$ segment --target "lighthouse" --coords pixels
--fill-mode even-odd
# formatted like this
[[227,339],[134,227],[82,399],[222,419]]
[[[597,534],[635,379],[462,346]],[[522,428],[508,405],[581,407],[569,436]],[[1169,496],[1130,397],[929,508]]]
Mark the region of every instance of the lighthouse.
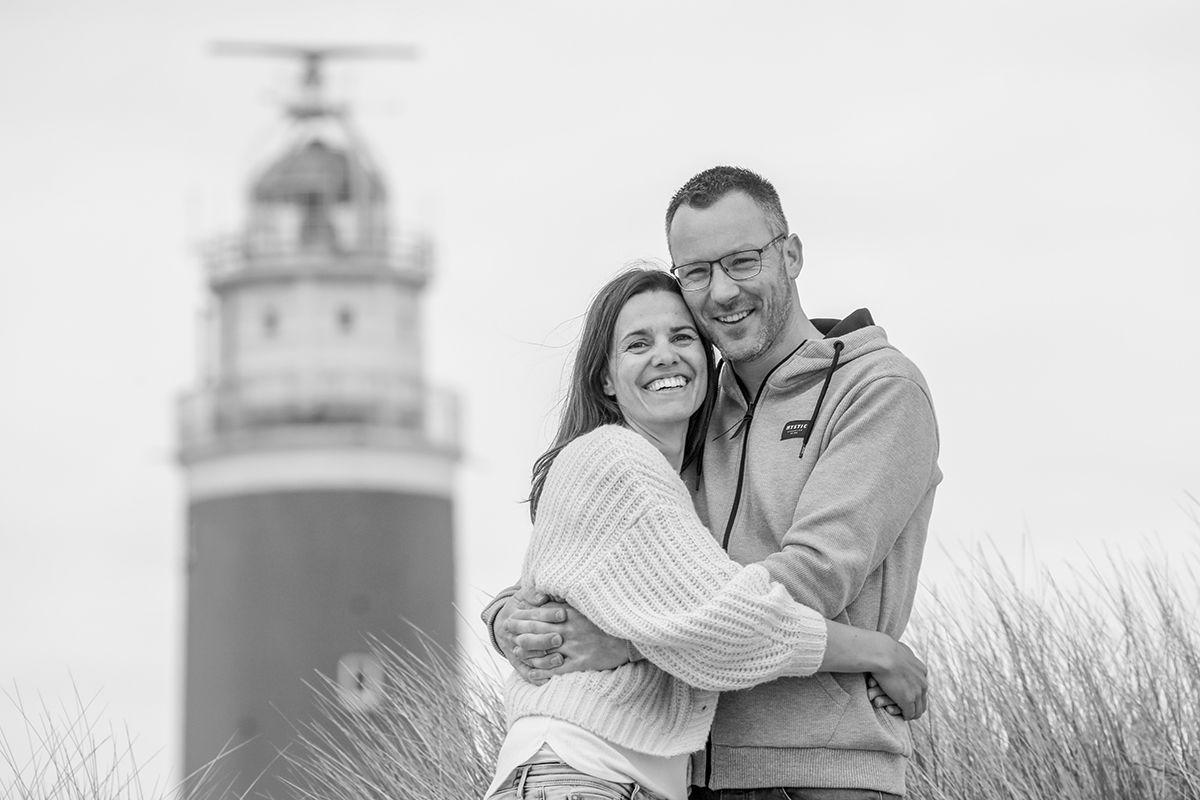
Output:
[[453,487],[458,438],[456,398],[427,384],[422,362],[421,296],[434,264],[430,239],[391,223],[388,186],[343,107],[330,101],[322,85],[322,69],[328,57],[363,54],[350,49],[257,46],[255,52],[298,57],[304,65],[298,93],[286,106],[287,143],[250,177],[243,229],[205,249],[204,264],[208,294],[200,384],[180,400],[179,451],[187,502],[184,775],[193,774],[225,749],[214,769],[241,790],[258,778],[255,791],[273,792],[282,765],[277,756],[315,709],[312,688],[320,673],[335,681],[339,700],[355,711],[370,712],[385,680],[364,638],[373,635],[416,646],[415,626],[448,650],[454,647]]

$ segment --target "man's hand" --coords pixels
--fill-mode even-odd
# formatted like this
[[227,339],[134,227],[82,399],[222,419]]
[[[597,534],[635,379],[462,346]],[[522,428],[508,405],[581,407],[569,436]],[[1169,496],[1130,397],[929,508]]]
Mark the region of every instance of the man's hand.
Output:
[[889,714],[901,716],[907,720],[914,720],[923,715],[927,707],[928,682],[926,665],[903,643],[896,641],[893,660],[888,669],[877,670],[868,677],[868,698],[876,708],[884,708]]
[[508,601],[497,616],[495,628],[497,641],[520,676],[527,681],[541,685],[553,675],[576,671],[613,669],[631,660],[629,642],[606,634],[579,611],[564,603],[532,590],[521,590]]

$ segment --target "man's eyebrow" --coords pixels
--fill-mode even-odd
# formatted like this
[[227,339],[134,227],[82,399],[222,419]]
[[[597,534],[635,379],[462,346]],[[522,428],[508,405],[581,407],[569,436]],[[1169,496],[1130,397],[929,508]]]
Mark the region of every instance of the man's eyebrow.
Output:
[[700,263],[709,264],[733,254],[761,249],[752,244],[748,243],[731,250],[725,252],[716,258],[712,259],[694,259],[678,264],[674,264],[674,266],[687,266]]

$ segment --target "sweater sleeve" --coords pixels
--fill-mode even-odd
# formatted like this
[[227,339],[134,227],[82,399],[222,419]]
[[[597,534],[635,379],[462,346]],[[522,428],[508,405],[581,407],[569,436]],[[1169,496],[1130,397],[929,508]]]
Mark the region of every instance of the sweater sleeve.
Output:
[[[657,454],[638,449],[592,448],[584,456],[581,474],[560,476],[581,489],[579,497],[563,496],[578,513],[552,539],[555,546],[541,554],[540,579],[560,585],[566,600],[609,634],[630,639],[653,664],[696,688],[720,691],[745,688],[785,675],[807,675],[817,671],[824,654],[826,629],[824,617],[794,601],[760,564],[741,566],[728,558],[699,520],[686,497],[686,490],[671,491],[669,465]],[[598,514],[593,497],[603,488],[605,507],[633,513]]]
[[760,564],[741,566],[731,561],[693,516],[674,506],[661,506],[647,512],[623,536],[615,537],[584,580],[566,598],[605,631],[631,640],[656,666],[698,688],[721,691],[745,688],[786,675],[808,675],[817,671],[825,651],[826,621],[813,610],[794,601]]

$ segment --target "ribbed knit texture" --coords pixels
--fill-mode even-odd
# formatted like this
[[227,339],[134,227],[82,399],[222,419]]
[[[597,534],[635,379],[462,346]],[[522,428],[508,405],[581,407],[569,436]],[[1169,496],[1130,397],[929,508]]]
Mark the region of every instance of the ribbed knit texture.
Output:
[[696,516],[686,487],[659,451],[641,436],[620,426],[604,426],[575,440],[560,452],[547,476],[522,574],[522,584],[562,598],[610,634],[633,641],[647,659],[609,671],[571,673],[553,678],[540,688],[511,676],[506,686],[506,706],[510,722],[529,714],[542,714],[574,722],[613,742],[648,754],[670,756],[703,747],[717,702],[717,691],[745,688],[778,677],[814,674],[825,652],[825,618],[796,602],[758,565],[743,566],[731,561]]

